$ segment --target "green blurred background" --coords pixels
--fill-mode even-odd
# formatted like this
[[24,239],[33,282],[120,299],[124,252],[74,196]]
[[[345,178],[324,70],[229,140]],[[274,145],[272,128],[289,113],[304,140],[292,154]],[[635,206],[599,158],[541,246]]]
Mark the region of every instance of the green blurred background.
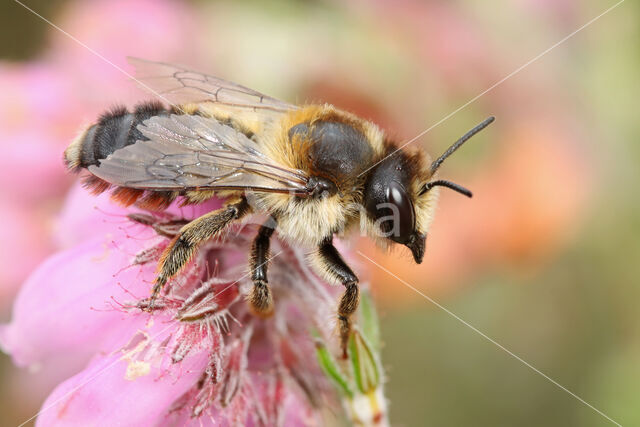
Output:
[[[416,141],[435,155],[487,115],[497,115],[497,122],[448,162],[444,174],[475,191],[471,201],[443,191],[424,265],[414,266],[404,252],[381,253],[365,240],[354,239],[357,248],[524,360],[622,425],[640,425],[640,320],[636,303],[640,295],[640,156],[638,107],[640,96],[640,6],[627,0],[580,32],[446,120]],[[186,63],[292,101],[323,100],[375,120],[400,140],[408,139],[436,123],[611,6],[616,2],[564,0],[461,1],[420,1],[170,2],[113,2],[110,10],[103,2],[37,1],[24,3],[119,65],[128,53],[153,59]],[[388,395],[392,425],[600,426],[611,422],[385,272],[354,254],[357,270],[371,282],[381,313]],[[76,111],[54,143],[61,151],[78,127],[113,102],[116,95],[136,99],[135,92],[113,91],[106,81],[125,87],[127,78],[11,0],[0,3],[0,65],[16,69],[30,63],[68,73],[70,80],[95,78],[89,111],[85,111],[87,93],[59,100]],[[43,380],[36,386],[3,355],[0,360],[0,412],[6,426],[18,424],[35,413],[52,385]],[[54,190],[24,204],[25,209],[39,212],[36,226],[47,230],[71,181],[64,176]],[[10,303],[29,269],[3,278],[2,322],[10,320]],[[144,44],[134,38],[137,23],[152,27],[158,3],[175,13],[161,19],[166,28],[151,31]],[[6,92],[0,94],[3,114],[8,115],[16,108]],[[9,189],[2,194],[2,207],[12,206]],[[2,151],[8,150],[12,140],[3,132]],[[39,127],[36,112],[23,122]],[[38,251],[34,266],[54,247]],[[5,173],[2,188],[15,184]],[[2,255],[3,266],[11,262],[10,254]],[[162,43],[179,39],[164,51]]]

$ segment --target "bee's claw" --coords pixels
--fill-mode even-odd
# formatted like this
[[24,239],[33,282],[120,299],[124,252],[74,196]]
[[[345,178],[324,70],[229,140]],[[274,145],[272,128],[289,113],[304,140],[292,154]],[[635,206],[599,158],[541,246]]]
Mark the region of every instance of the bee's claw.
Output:
[[149,299],[147,307],[144,310],[150,313],[155,309],[156,305],[156,296],[157,295],[153,294],[152,295]]
[[161,308],[162,304],[158,304],[157,298],[159,293],[162,288],[163,283],[156,281],[152,290],[151,294],[149,298],[141,301],[137,306],[142,310],[150,313],[159,308]]
[[349,357],[349,353],[347,350],[348,342],[349,338],[345,339],[344,337],[340,337],[340,350],[342,350],[342,355],[341,353],[342,360],[347,360]]
[[339,328],[340,340],[341,357],[346,360],[348,357],[348,342],[351,331],[351,326],[350,319],[346,316],[338,315]]

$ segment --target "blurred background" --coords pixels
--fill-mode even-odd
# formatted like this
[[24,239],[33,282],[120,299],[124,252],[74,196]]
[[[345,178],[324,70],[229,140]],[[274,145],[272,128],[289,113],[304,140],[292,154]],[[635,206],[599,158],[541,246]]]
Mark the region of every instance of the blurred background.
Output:
[[[446,120],[415,142],[436,156],[463,133],[490,114],[498,120],[446,163],[441,174],[475,191],[471,200],[443,190],[423,265],[415,266],[406,252],[380,253],[369,241],[354,239],[352,245],[623,425],[640,425],[640,322],[637,306],[640,290],[640,201],[637,184],[640,180],[640,122],[636,103],[640,96],[640,3],[627,1]],[[616,3],[602,0],[416,1],[266,1],[24,0],[25,4],[113,63],[129,71],[125,55],[186,64],[289,101],[326,101],[375,121],[399,140],[407,140],[433,125],[537,55]],[[50,236],[64,198],[74,179],[63,170],[61,153],[78,130],[115,102],[130,105],[149,96],[138,91],[120,71],[13,1],[0,4],[0,243],[0,322],[10,320],[12,301],[29,272],[57,248]],[[601,426],[610,422],[365,259],[354,255],[361,278],[370,280],[381,314],[391,419],[393,425]],[[17,425],[36,413],[46,395],[62,379],[16,369],[5,354],[0,356],[0,410],[4,425]]]

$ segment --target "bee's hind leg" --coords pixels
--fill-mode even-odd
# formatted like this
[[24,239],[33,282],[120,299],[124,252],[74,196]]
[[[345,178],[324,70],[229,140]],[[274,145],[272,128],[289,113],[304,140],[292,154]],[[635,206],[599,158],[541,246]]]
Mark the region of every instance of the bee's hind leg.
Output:
[[159,272],[154,285],[148,307],[152,310],[157,295],[170,278],[177,274],[188,262],[192,257],[200,244],[216,236],[231,223],[245,215],[250,210],[246,199],[242,198],[241,200],[227,205],[220,209],[208,213],[192,221],[181,228],[179,234],[174,238],[161,256],[158,267]]
[[329,238],[320,245],[316,254],[316,268],[321,269],[324,276],[336,280],[344,285],[346,289],[341,298],[337,312],[341,349],[343,358],[347,358],[347,346],[352,327],[351,315],[355,312],[359,304],[359,289],[358,285],[359,281],[357,277],[343,259],[336,248],[332,243],[332,239]]
[[273,310],[273,298],[268,284],[267,273],[269,258],[270,239],[275,229],[276,225],[275,219],[272,216],[266,223],[261,226],[255,239],[252,245],[250,256],[250,267],[252,279],[254,285],[252,290],[247,299],[253,312],[261,316],[269,316]]

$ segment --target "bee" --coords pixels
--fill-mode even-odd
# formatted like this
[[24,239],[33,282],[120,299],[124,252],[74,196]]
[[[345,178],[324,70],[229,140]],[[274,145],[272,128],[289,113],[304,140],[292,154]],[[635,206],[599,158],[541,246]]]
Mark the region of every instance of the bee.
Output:
[[252,311],[259,315],[269,316],[274,304],[268,281],[269,241],[274,232],[289,242],[314,248],[310,256],[311,267],[328,282],[342,284],[345,288],[337,309],[337,315],[341,347],[344,355],[352,324],[351,317],[359,303],[358,278],[333,244],[333,235],[343,235],[359,225],[364,232],[383,246],[398,244],[407,246],[417,264],[423,261],[427,233],[433,217],[440,187],[446,187],[471,198],[471,192],[458,184],[437,178],[437,172],[442,163],[466,141],[493,121],[490,117],[463,136],[433,162],[422,149],[402,149],[375,124],[328,104],[298,106],[281,101],[240,85],[175,65],[130,58],[138,81],[172,105],[167,107],[157,101],[140,104],[132,111],[118,107],[105,113],[69,145],[64,154],[67,167],[73,171],[87,170],[85,185],[95,194],[111,189],[113,199],[126,206],[134,205],[147,210],[163,210],[179,197],[183,204],[198,204],[214,197],[225,198],[225,205],[184,225],[162,255],[150,300],[151,307],[162,287],[185,266],[203,242],[218,237],[231,224],[250,214],[266,214],[268,219],[259,229],[250,250],[249,265],[253,287],[247,299]]

